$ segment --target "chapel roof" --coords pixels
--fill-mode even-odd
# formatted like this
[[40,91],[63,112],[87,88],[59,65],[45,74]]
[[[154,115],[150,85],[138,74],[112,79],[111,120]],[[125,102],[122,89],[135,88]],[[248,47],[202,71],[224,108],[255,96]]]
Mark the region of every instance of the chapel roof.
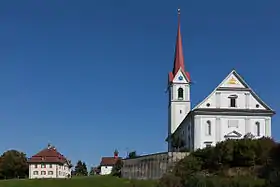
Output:
[[100,166],[111,166],[115,165],[118,159],[122,159],[118,157],[102,157],[100,164]]

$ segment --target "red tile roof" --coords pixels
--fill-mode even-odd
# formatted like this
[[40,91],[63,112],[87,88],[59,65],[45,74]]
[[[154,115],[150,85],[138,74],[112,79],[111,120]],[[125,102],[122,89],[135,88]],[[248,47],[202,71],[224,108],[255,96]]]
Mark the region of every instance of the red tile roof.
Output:
[[69,161],[63,155],[59,153],[55,147],[51,146],[49,146],[49,147],[42,150],[38,153],[31,157],[28,161],[28,163],[58,163],[62,164],[67,163],[69,164]]
[[111,166],[115,165],[115,164],[118,159],[122,159],[119,157],[102,157],[101,161],[100,166]]

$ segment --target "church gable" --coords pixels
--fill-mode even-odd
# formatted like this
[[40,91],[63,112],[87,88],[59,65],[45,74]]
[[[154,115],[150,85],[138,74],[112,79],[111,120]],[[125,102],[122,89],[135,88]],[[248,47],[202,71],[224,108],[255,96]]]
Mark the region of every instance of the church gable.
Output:
[[273,110],[261,100],[256,94],[234,69],[229,74],[212,92],[209,96],[204,99],[204,100],[194,107],[194,111],[196,109],[245,109],[266,110],[271,111]]
[[248,88],[248,86],[235,71],[232,71],[222,82],[219,86],[219,88]]
[[175,76],[172,82],[175,83],[188,83],[189,82],[185,74],[183,73],[182,73],[181,69],[180,69]]

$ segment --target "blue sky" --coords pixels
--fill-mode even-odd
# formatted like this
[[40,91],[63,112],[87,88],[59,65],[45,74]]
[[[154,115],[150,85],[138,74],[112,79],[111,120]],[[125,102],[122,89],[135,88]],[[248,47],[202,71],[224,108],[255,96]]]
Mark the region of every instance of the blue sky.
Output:
[[[165,92],[168,72],[172,70],[177,24],[177,5],[181,7],[181,23],[186,67],[195,83],[192,87],[191,93],[192,105],[196,104],[209,94],[234,67],[261,98],[275,110],[279,112],[279,81],[280,39],[279,10],[280,2],[276,0],[264,1],[249,0],[245,1],[238,0],[234,1],[215,0],[161,1],[104,0],[100,1],[47,0],[43,1],[31,0],[21,1],[4,1],[0,3],[0,119],[1,123],[0,140],[0,150],[17,149],[25,152],[30,156],[46,146],[48,142],[52,143],[64,154],[75,162],[80,158],[90,166],[98,164],[102,156],[111,156],[116,147],[122,156],[128,151],[135,150],[140,154],[163,151],[167,148],[165,141],[167,130],[167,96]],[[273,119],[273,135],[278,141],[280,137],[279,128],[280,119],[277,114]]]

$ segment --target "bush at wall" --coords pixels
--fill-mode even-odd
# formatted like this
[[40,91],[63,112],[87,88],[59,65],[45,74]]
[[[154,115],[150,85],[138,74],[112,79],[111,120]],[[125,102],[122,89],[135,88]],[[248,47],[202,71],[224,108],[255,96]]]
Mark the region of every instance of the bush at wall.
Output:
[[[178,162],[169,175],[165,175],[160,181],[161,186],[165,187],[191,187],[202,186],[225,187],[259,187],[266,186],[275,187],[280,184],[280,176],[278,171],[280,171],[280,145],[269,138],[265,138],[258,139],[249,139],[247,138],[239,140],[227,140],[219,143],[214,147],[197,150]],[[179,180],[181,184],[177,184]]]

